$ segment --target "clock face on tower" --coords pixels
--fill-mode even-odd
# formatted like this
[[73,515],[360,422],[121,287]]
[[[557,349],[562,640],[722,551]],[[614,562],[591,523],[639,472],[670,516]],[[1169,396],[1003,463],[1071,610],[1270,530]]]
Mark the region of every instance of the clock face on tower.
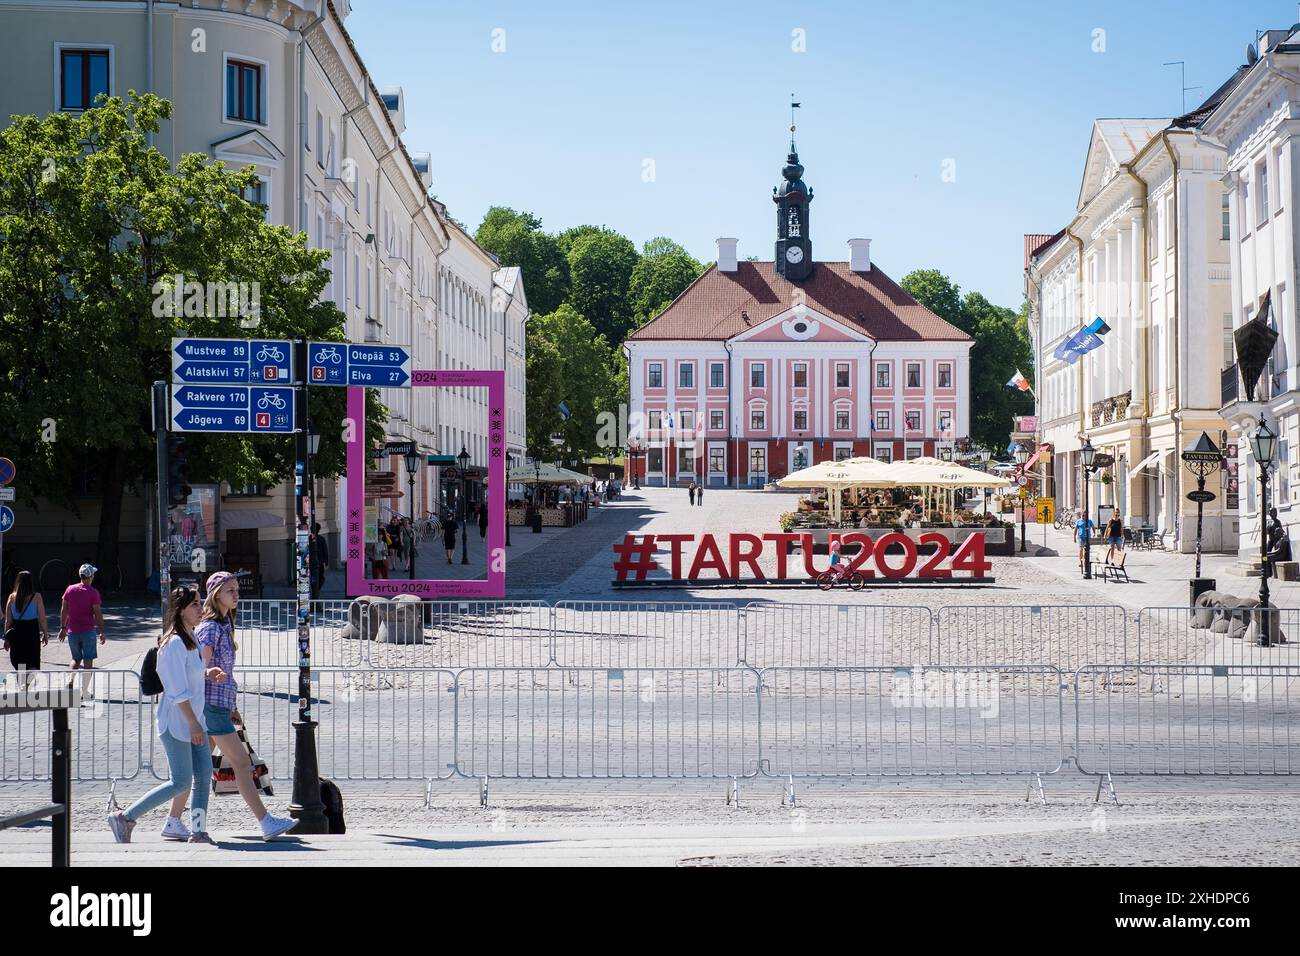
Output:
[[801,247],[797,246],[791,246],[787,248],[785,255],[788,262],[795,264],[800,263],[803,259],[803,251]]

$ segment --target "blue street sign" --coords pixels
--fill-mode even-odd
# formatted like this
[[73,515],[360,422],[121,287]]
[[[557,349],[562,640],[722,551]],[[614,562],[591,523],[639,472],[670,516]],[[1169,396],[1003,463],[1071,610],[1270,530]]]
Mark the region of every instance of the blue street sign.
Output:
[[376,344],[334,343],[309,343],[309,356],[308,383],[321,385],[382,387],[389,388],[411,387],[411,357],[408,347]]
[[7,506],[0,506],[0,533],[6,533],[14,526],[15,520],[14,512]]
[[177,384],[209,384],[293,383],[293,344],[286,340],[255,340],[176,338],[172,340],[173,382]]
[[289,383],[293,381],[293,350],[292,343],[286,340],[253,340],[249,342],[250,352],[250,368],[249,381],[253,383]]
[[295,416],[293,387],[176,385],[172,387],[171,413],[175,431],[263,433],[288,433],[293,431]]

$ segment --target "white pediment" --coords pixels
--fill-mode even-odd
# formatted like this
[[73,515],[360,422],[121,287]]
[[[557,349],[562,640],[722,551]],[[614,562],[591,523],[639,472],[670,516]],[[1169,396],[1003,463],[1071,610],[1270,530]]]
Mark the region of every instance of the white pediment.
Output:
[[859,329],[804,305],[796,305],[734,336],[731,341],[738,343],[754,340],[765,341],[787,341],[792,342],[849,340],[871,342],[871,338]]
[[278,168],[285,157],[275,144],[259,130],[246,130],[228,138],[214,142],[211,147],[214,158],[231,163],[254,164],[260,168]]

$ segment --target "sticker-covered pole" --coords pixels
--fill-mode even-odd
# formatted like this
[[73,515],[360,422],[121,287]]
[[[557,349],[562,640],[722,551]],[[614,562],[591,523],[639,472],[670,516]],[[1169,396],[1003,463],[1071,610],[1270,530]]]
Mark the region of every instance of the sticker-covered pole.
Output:
[[296,343],[295,459],[294,482],[295,581],[298,660],[298,718],[295,722],[295,754],[290,815],[299,822],[294,832],[301,834],[323,834],[329,832],[321,798],[314,722],[311,715],[311,656],[310,651],[311,595],[309,555],[311,526],[314,521],[313,497],[310,493],[307,392],[305,371],[307,367],[307,342]]

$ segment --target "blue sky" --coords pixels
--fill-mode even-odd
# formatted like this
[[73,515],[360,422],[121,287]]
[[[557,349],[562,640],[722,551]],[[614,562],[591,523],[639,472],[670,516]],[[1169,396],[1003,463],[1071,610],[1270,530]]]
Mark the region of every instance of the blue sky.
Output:
[[[667,234],[705,262],[714,259],[716,236],[737,236],[740,255],[771,259],[776,223],[770,196],[788,147],[789,97],[796,93],[799,153],[815,196],[810,214],[814,259],[845,260],[847,238],[871,238],[873,260],[896,279],[915,268],[934,267],[1003,306],[1018,307],[1022,296],[1022,234],[1059,230],[1073,216],[1092,120],[1101,117],[1168,117],[1182,112],[1178,69],[1161,63],[1184,59],[1190,110],[1238,66],[1257,30],[1289,27],[1297,18],[1297,4],[1247,0],[1071,3],[1021,2],[655,2],[447,3],[424,0],[354,0],[347,26],[379,86],[401,85],[407,94],[407,145],[433,154],[434,191],[472,231],[494,203],[530,210],[552,231],[583,223],[607,224],[637,242]],[[1104,30],[1104,52],[1093,52],[1095,30]],[[805,52],[795,52],[795,30],[803,30]],[[944,182],[945,160],[956,177]]]

